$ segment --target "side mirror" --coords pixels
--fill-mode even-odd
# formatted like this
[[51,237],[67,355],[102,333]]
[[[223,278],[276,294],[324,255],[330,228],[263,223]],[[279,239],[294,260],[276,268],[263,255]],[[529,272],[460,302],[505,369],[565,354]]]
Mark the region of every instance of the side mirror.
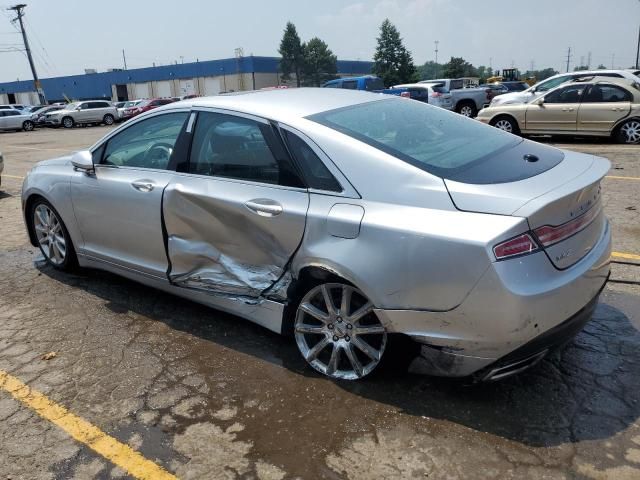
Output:
[[543,106],[544,104],[544,98],[542,97],[535,100],[534,103],[535,104],[539,106]]
[[87,150],[82,150],[84,151],[79,151],[73,154],[71,158],[71,162],[74,167],[74,169],[83,171],[86,173],[90,173],[94,171],[94,167],[93,160],[91,152]]

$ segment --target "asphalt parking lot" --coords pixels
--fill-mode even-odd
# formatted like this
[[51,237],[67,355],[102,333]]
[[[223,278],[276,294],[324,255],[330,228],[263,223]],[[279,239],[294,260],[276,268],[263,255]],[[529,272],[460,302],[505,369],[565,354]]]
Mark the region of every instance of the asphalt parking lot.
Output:
[[[470,387],[451,381],[406,374],[392,361],[366,380],[354,383],[328,381],[306,367],[293,342],[233,316],[212,310],[103,272],[85,270],[72,275],[61,273],[37,261],[40,252],[29,244],[22,221],[19,196],[22,177],[35,162],[89,146],[108,131],[108,126],[0,134],[0,149],[6,158],[0,197],[0,479],[97,478],[130,478],[123,464],[139,478],[276,479],[467,478],[640,479],[640,147],[580,140],[563,143],[561,147],[609,157],[613,167],[603,184],[605,208],[612,223],[614,238],[612,280],[603,293],[593,321],[562,351],[525,373],[498,383]],[[43,395],[30,392],[25,383]]]

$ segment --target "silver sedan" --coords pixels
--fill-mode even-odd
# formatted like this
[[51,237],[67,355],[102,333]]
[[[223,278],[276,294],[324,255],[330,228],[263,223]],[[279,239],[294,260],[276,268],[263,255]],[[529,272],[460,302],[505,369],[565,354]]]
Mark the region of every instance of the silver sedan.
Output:
[[525,369],[576,334],[590,317],[609,273],[610,229],[602,209],[600,182],[611,164],[605,159],[557,149],[532,142],[423,103],[371,93],[334,89],[289,89],[245,93],[181,101],[139,116],[108,134],[88,150],[36,164],[23,183],[22,202],[29,237],[53,267],[65,270],[78,266],[102,269],[251,320],[273,331],[292,336],[307,364],[328,377],[357,380],[373,371],[382,359],[387,345],[402,337],[413,340],[412,371],[480,380],[496,380]]

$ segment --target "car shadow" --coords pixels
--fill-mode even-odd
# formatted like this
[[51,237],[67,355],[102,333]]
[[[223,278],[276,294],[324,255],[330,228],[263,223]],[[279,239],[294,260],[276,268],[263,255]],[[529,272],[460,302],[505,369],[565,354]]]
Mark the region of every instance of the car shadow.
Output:
[[[397,343],[386,353],[387,361],[370,376],[358,382],[336,381],[338,386],[351,394],[395,407],[405,414],[445,420],[535,447],[555,446],[565,443],[609,438],[633,424],[640,416],[639,388],[640,384],[640,333],[622,311],[601,299],[593,318],[579,335],[562,350],[550,356],[531,369],[517,376],[498,382],[470,386],[458,380],[413,375],[406,372],[406,349]],[[116,313],[133,312],[163,323],[171,328],[219,345],[283,367],[301,377],[320,377],[302,359],[293,341],[232,315],[223,313],[105,272],[93,270],[81,270],[75,274],[62,273],[38,261],[36,267],[51,279],[88,292],[104,300],[107,308]]]

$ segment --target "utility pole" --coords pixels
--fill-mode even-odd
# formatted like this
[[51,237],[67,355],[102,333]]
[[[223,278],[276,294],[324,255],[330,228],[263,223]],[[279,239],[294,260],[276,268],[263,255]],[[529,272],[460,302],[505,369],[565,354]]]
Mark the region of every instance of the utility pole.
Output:
[[567,59],[566,64],[566,72],[569,72],[569,68],[571,55],[571,47],[568,47]]
[[439,42],[437,39],[435,42],[434,40],[435,48],[435,70],[434,75],[437,79],[439,73],[438,62],[438,48]]
[[125,51],[126,50],[122,49],[123,62],[124,66],[124,70],[127,70],[127,66],[126,59]]
[[612,54],[611,69],[614,69],[615,67],[614,68],[615,58],[615,53]]
[[23,9],[28,5],[24,4],[19,4],[7,9],[15,12],[17,16],[12,22],[18,21],[19,22],[24,44],[34,81],[34,85],[38,94],[40,104],[44,104],[46,102],[44,94],[38,77],[25,30],[22,19],[24,15]]
[[640,68],[640,62],[639,64],[640,58],[640,28],[639,26],[638,37],[637,47],[636,60],[635,67],[636,69]]
[[592,57],[592,52],[590,51],[588,52],[587,63],[587,69],[589,70],[591,65]]

